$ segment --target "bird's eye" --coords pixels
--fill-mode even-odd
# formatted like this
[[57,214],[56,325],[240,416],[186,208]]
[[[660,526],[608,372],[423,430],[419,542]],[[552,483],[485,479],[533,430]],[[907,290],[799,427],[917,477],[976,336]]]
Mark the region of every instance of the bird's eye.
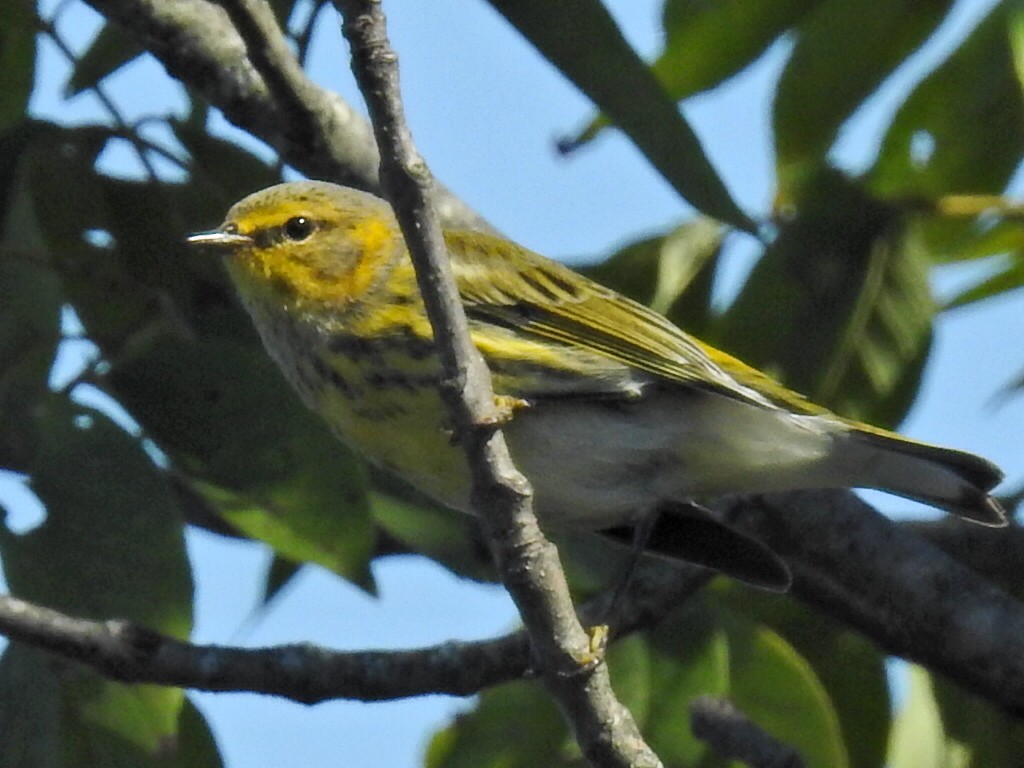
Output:
[[222,230],[223,234],[233,235],[238,234],[239,230],[237,224],[233,222],[230,222],[223,225]]
[[314,229],[314,224],[309,218],[298,216],[290,219],[285,223],[284,232],[288,239],[297,242],[307,239],[312,233]]

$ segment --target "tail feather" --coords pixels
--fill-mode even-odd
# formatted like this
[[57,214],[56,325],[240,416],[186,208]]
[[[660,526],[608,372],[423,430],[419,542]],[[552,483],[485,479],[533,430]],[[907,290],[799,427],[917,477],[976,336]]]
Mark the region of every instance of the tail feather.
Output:
[[1007,525],[1006,514],[1001,504],[988,493],[1003,479],[1003,471],[987,460],[969,453],[930,445],[880,433],[853,431],[840,458],[859,481],[851,485],[875,488],[925,502],[982,525],[1000,527]]

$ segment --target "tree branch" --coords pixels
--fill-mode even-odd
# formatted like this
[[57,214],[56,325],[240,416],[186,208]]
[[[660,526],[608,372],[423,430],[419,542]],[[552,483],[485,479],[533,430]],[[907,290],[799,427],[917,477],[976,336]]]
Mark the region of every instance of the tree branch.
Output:
[[726,700],[703,696],[697,698],[690,705],[691,725],[694,736],[708,743],[714,752],[723,758],[742,761],[752,768],[804,768],[805,764],[796,751],[791,747],[778,741]]
[[210,691],[254,692],[274,695],[309,704],[340,697],[374,702],[434,693],[463,696],[475,694],[485,687],[524,676],[528,672],[529,645],[525,635],[519,632],[486,642],[451,642],[416,650],[337,652],[306,644],[253,649],[192,645],[125,621],[98,622],[72,617],[5,595],[0,595],[0,634],[87,665],[110,679],[135,683],[151,683]]
[[[247,56],[247,47],[224,8],[205,0],[85,0],[91,7],[139,41],[167,69],[168,73],[222,111],[229,121],[272,146],[284,161],[309,177],[330,180],[379,193],[378,169],[380,160],[368,121],[335,93],[319,88],[302,73],[273,18],[266,19],[262,11],[251,14],[249,22],[242,24],[257,56],[272,74],[266,81]],[[436,204],[443,219],[452,226],[486,230],[494,228],[450,192],[439,185]],[[244,15],[249,6],[234,0],[234,13]]]
[[368,105],[382,157],[381,178],[402,229],[413,262],[445,376],[440,390],[466,454],[473,480],[472,506],[483,520],[502,579],[513,598],[527,628],[547,686],[571,724],[582,753],[595,766],[660,766],[660,762],[643,740],[630,713],[615,699],[605,663],[592,661],[589,638],[577,619],[556,549],[542,534],[532,509],[532,489],[513,464],[498,424],[504,417],[491,388],[489,371],[470,340],[467,320],[458,295],[439,221],[431,205],[433,180],[423,160],[414,149],[399,95],[397,58],[387,39],[385,21],[379,0],[335,0],[343,16],[343,32],[351,47],[353,71]]
[[[885,518],[849,492],[807,491],[733,500],[728,517],[737,526],[762,540],[790,562],[794,575],[793,595],[868,636],[886,651],[940,671],[965,688],[980,695],[1016,716],[1024,715],[1024,614],[1021,604],[979,575],[920,537]],[[1001,529],[992,536],[1006,536]]]

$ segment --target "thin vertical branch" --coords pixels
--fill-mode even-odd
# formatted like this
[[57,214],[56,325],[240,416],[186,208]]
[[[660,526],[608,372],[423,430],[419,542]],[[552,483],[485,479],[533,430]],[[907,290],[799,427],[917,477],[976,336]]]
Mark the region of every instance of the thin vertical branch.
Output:
[[445,375],[441,392],[466,453],[473,479],[473,507],[483,519],[499,569],[527,627],[547,685],[570,722],[584,755],[596,766],[658,766],[661,762],[644,742],[630,714],[613,696],[605,663],[587,661],[592,654],[588,637],[576,617],[555,547],[543,537],[532,510],[532,492],[526,479],[515,469],[498,426],[503,417],[495,399],[487,367],[470,341],[467,321],[457,291],[438,218],[432,206],[433,181],[428,168],[413,146],[399,96],[397,57],[389,45],[381,2],[372,0],[334,0],[344,17],[343,31],[352,49],[352,68],[368,106],[381,154],[381,180],[394,208],[412,258]]

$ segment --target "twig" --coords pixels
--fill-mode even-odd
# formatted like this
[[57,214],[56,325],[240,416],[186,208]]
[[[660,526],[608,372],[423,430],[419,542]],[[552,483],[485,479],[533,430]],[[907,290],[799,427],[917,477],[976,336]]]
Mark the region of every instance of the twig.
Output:
[[690,705],[691,726],[695,736],[709,744],[713,751],[723,758],[742,761],[752,768],[804,768],[805,764],[793,747],[780,742],[751,720],[728,701],[702,696],[694,700]]
[[[92,8],[112,22],[121,25],[164,65],[169,73],[221,110],[231,122],[272,146],[286,162],[311,178],[327,179],[379,193],[378,170],[380,160],[368,121],[336,94],[317,87],[301,73],[291,75],[307,84],[301,88],[302,106],[295,110],[292,97],[280,102],[246,55],[246,46],[224,9],[205,0],[85,0]],[[465,228],[492,230],[484,219],[443,187],[437,189],[439,212],[448,224]],[[303,143],[310,136],[316,137],[313,146]],[[288,69],[287,65],[277,64],[277,69]],[[272,50],[285,53],[275,45]]]
[[593,654],[588,637],[576,617],[555,547],[543,537],[532,510],[532,489],[513,465],[501,432],[496,427],[502,416],[491,387],[489,371],[469,339],[468,324],[458,296],[439,221],[431,205],[432,176],[413,146],[399,96],[397,58],[388,41],[384,17],[379,0],[335,0],[343,16],[343,32],[352,50],[352,68],[369,109],[382,157],[381,177],[409,248],[445,377],[440,390],[466,454],[473,480],[472,505],[483,520],[498,567],[526,625],[546,683],[572,726],[583,755],[595,766],[660,766],[657,756],[646,746],[630,713],[613,697],[606,665],[590,660]]
[[[108,113],[118,133],[130,143],[146,174],[151,181],[155,182],[159,181],[159,177],[153,164],[147,153],[147,149],[133,130],[132,131],[117,105],[100,83],[95,83],[90,89]],[[54,23],[45,19],[39,19],[41,30],[45,33],[71,66],[75,65],[78,60],[75,54],[58,32]]]
[[0,634],[90,666],[108,678],[119,681],[151,683],[210,691],[255,692],[274,695],[309,704],[331,699],[388,700],[432,693],[466,696],[479,692],[483,687],[522,677],[528,669],[529,645],[525,635],[517,633],[486,642],[451,642],[416,650],[337,652],[306,644],[253,649],[193,645],[122,620],[101,622],[72,617],[5,595],[0,595]]

